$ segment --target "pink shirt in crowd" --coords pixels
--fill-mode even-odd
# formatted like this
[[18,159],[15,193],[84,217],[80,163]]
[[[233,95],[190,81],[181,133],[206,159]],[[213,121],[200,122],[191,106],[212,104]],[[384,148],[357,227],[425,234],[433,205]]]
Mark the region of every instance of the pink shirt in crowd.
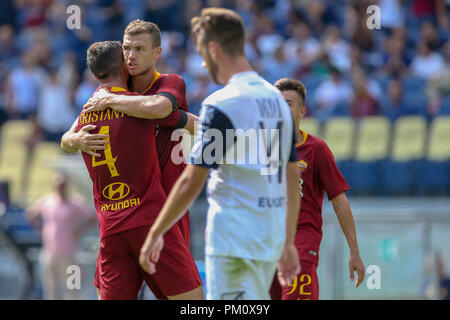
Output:
[[43,250],[48,253],[67,257],[71,257],[77,249],[77,241],[75,233],[81,222],[85,221],[95,216],[94,211],[89,209],[80,199],[72,197],[63,201],[57,194],[51,194],[40,199],[33,207],[34,210],[41,212],[43,223],[42,236],[43,246]]

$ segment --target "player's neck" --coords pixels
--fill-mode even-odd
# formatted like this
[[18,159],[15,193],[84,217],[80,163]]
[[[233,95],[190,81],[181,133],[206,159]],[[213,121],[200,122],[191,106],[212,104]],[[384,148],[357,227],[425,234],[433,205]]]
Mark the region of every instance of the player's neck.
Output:
[[234,75],[242,72],[253,71],[253,70],[245,56],[241,56],[243,57],[238,57],[233,59],[229,59],[222,64],[222,75],[221,77],[224,84],[228,83],[228,82]]
[[127,85],[125,81],[122,79],[112,79],[112,80],[100,83],[104,87],[110,88],[111,87],[117,87],[127,89]]
[[142,94],[150,87],[150,85],[153,81],[156,75],[156,70],[154,67],[144,74],[139,75],[131,77],[131,82],[133,91]]
[[302,130],[300,129],[296,129],[296,144],[299,145],[297,144],[302,144],[304,141],[304,135]]

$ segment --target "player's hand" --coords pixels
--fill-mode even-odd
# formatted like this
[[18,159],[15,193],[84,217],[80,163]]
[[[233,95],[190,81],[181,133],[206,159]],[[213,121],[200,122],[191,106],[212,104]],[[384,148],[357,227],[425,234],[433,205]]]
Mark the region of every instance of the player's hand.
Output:
[[350,279],[353,283],[354,279],[354,274],[356,271],[357,275],[357,280],[355,284],[355,288],[356,288],[363,282],[365,275],[365,268],[363,263],[359,255],[360,254],[351,254],[349,262]]
[[96,111],[100,111],[105,109],[109,107],[109,99],[111,95],[112,94],[107,91],[108,90],[102,89],[98,91],[87,101],[87,102],[83,107],[83,113],[86,113]]
[[150,274],[156,273],[156,264],[159,260],[160,254],[164,246],[163,236],[153,237],[152,233],[149,233],[140,251],[139,262],[144,271]]
[[87,125],[82,128],[74,135],[73,140],[75,146],[80,150],[92,156],[96,157],[100,157],[101,155],[95,151],[107,149],[106,148],[108,141],[105,139],[109,136],[101,134],[92,134],[89,132],[97,127],[94,125]]
[[300,272],[301,270],[299,258],[297,250],[294,244],[284,246],[283,252],[277,266],[278,278],[280,283],[282,287],[285,287],[292,283]]

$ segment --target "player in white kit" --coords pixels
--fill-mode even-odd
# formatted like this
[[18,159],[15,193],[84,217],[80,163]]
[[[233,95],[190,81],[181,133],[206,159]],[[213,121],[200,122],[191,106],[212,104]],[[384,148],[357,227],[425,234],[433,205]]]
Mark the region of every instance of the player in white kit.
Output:
[[294,243],[299,207],[299,180],[293,123],[289,107],[278,90],[252,70],[244,54],[244,43],[245,33],[241,17],[233,11],[220,8],[203,9],[200,17],[194,17],[191,23],[197,47],[213,80],[226,86],[203,100],[200,121],[191,155],[191,162],[177,181],[157,219],[153,225],[141,250],[140,263],[147,272],[155,272],[159,255],[164,245],[163,234],[176,222],[195,200],[209,175],[207,194],[209,206],[207,220],[205,258],[206,266],[207,299],[269,299],[269,289],[278,263],[278,276],[283,286],[292,282],[300,271],[299,259]]

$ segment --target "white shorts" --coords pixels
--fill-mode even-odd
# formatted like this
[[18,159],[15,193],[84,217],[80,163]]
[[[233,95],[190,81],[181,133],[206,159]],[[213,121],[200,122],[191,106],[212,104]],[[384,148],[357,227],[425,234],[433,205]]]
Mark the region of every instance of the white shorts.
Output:
[[256,260],[245,259],[237,257],[232,257],[209,255],[205,255],[205,262],[206,279],[207,297],[208,300],[270,300],[270,295],[269,291],[271,286],[276,269],[277,262],[271,262]]

